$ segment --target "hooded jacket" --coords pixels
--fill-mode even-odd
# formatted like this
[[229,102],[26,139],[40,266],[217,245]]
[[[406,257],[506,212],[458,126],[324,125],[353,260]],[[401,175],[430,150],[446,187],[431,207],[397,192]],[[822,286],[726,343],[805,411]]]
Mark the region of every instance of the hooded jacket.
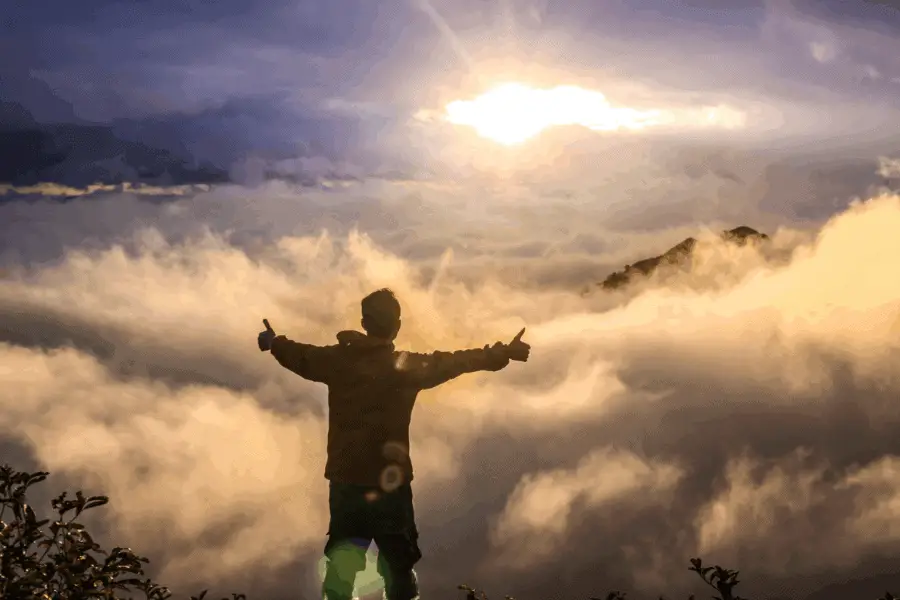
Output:
[[275,337],[270,352],[281,365],[308,380],[328,385],[329,420],[325,477],[331,481],[391,489],[413,480],[413,471],[409,451],[409,429],[412,410],[419,391],[436,387],[463,374],[479,371],[499,371],[510,363],[504,344],[453,352],[414,353],[395,350],[393,342],[370,337],[359,331],[343,331],[337,334],[338,344],[323,347],[296,342],[282,336]]

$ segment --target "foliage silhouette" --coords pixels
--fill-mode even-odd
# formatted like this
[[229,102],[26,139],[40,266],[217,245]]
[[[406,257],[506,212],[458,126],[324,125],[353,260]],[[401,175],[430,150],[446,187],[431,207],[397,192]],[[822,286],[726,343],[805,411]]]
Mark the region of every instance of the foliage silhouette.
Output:
[[[142,566],[149,560],[127,548],[115,547],[109,551],[103,550],[77,519],[85,511],[105,505],[110,500],[105,496],[86,497],[80,490],[71,499],[65,491],[51,501],[51,505],[57,516],[53,519],[39,519],[27,499],[29,488],[47,479],[48,472],[21,473],[4,464],[0,469],[0,598],[7,600],[72,600],[93,599],[118,600],[139,592],[148,600],[166,600],[172,597],[170,590],[146,577]],[[203,600],[208,592],[204,591],[190,600]],[[245,600],[244,594],[233,594],[231,600]],[[9,512],[13,520],[5,521]]]
[[[739,571],[726,569],[718,565],[712,566],[703,566],[702,559],[698,558],[691,558],[689,571],[695,572],[704,582],[708,586],[715,590],[718,594],[711,597],[712,600],[749,600],[734,593],[734,589],[740,581],[738,579]],[[457,588],[466,592],[466,600],[489,600],[485,592],[471,587],[463,583]],[[627,593],[618,591],[612,591],[602,598],[592,597],[588,600],[626,600]],[[900,600],[887,591],[879,600]],[[696,596],[692,594],[686,600],[696,600]],[[514,600],[511,596],[506,596],[504,600]],[[658,600],[667,600],[662,595]]]

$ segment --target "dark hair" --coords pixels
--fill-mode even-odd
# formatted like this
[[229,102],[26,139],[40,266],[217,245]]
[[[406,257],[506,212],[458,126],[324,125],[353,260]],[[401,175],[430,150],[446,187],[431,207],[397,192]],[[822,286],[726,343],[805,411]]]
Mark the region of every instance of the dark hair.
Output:
[[392,290],[386,288],[382,288],[366,296],[361,302],[362,315],[364,320],[364,326],[368,334],[376,337],[387,338],[396,333],[397,325],[400,318],[400,305]]

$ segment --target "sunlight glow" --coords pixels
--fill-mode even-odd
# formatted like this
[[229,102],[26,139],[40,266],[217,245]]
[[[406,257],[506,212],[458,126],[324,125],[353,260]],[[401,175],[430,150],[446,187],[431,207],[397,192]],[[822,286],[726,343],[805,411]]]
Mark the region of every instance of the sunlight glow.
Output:
[[446,107],[445,119],[450,123],[472,127],[481,136],[505,145],[519,144],[551,127],[571,125],[581,126],[596,131],[637,130],[662,123],[662,113],[657,110],[650,111],[613,107],[602,93],[573,86],[560,86],[549,89],[535,89],[515,82],[496,87],[472,100],[459,100],[449,103]]

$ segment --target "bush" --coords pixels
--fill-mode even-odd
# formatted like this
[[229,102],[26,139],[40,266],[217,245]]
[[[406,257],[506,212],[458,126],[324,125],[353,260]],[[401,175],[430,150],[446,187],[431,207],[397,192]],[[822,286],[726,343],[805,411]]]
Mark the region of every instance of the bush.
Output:
[[[149,600],[165,600],[173,597],[168,589],[145,577],[143,566],[148,560],[126,548],[116,547],[109,551],[103,550],[77,520],[83,512],[107,504],[108,498],[104,496],[85,497],[79,490],[71,500],[65,491],[52,501],[51,506],[58,516],[53,519],[39,519],[27,501],[29,487],[44,481],[49,473],[43,472],[29,473],[16,471],[4,464],[0,469],[0,598],[7,600],[79,600],[91,598],[117,600],[139,592]],[[202,600],[208,592],[204,591],[190,600]],[[245,599],[243,594],[232,594],[232,600]],[[4,521],[9,510],[13,521]]]
[[[58,516],[54,520],[38,518],[26,499],[29,487],[44,481],[49,474],[45,472],[28,473],[16,471],[6,464],[0,468],[0,598],[7,600],[79,600],[93,598],[111,600],[121,600],[139,592],[148,600],[166,600],[173,597],[169,590],[146,577],[142,566],[150,561],[126,548],[118,547],[106,552],[94,541],[83,525],[75,520],[85,511],[108,504],[107,496],[86,497],[79,490],[71,500],[65,491],[51,501],[51,506]],[[704,566],[700,558],[693,558],[689,568],[717,593],[713,600],[747,600],[734,594],[739,572],[716,566]],[[466,592],[466,600],[488,600],[485,592],[460,584],[459,589]],[[612,591],[601,600],[625,600],[626,593]],[[877,600],[900,600],[891,594],[887,593]],[[244,594],[232,594],[231,600],[247,600]],[[208,592],[204,591],[190,600],[203,600]],[[7,511],[11,511],[12,521],[6,522]],[[507,595],[506,600],[515,600]]]

